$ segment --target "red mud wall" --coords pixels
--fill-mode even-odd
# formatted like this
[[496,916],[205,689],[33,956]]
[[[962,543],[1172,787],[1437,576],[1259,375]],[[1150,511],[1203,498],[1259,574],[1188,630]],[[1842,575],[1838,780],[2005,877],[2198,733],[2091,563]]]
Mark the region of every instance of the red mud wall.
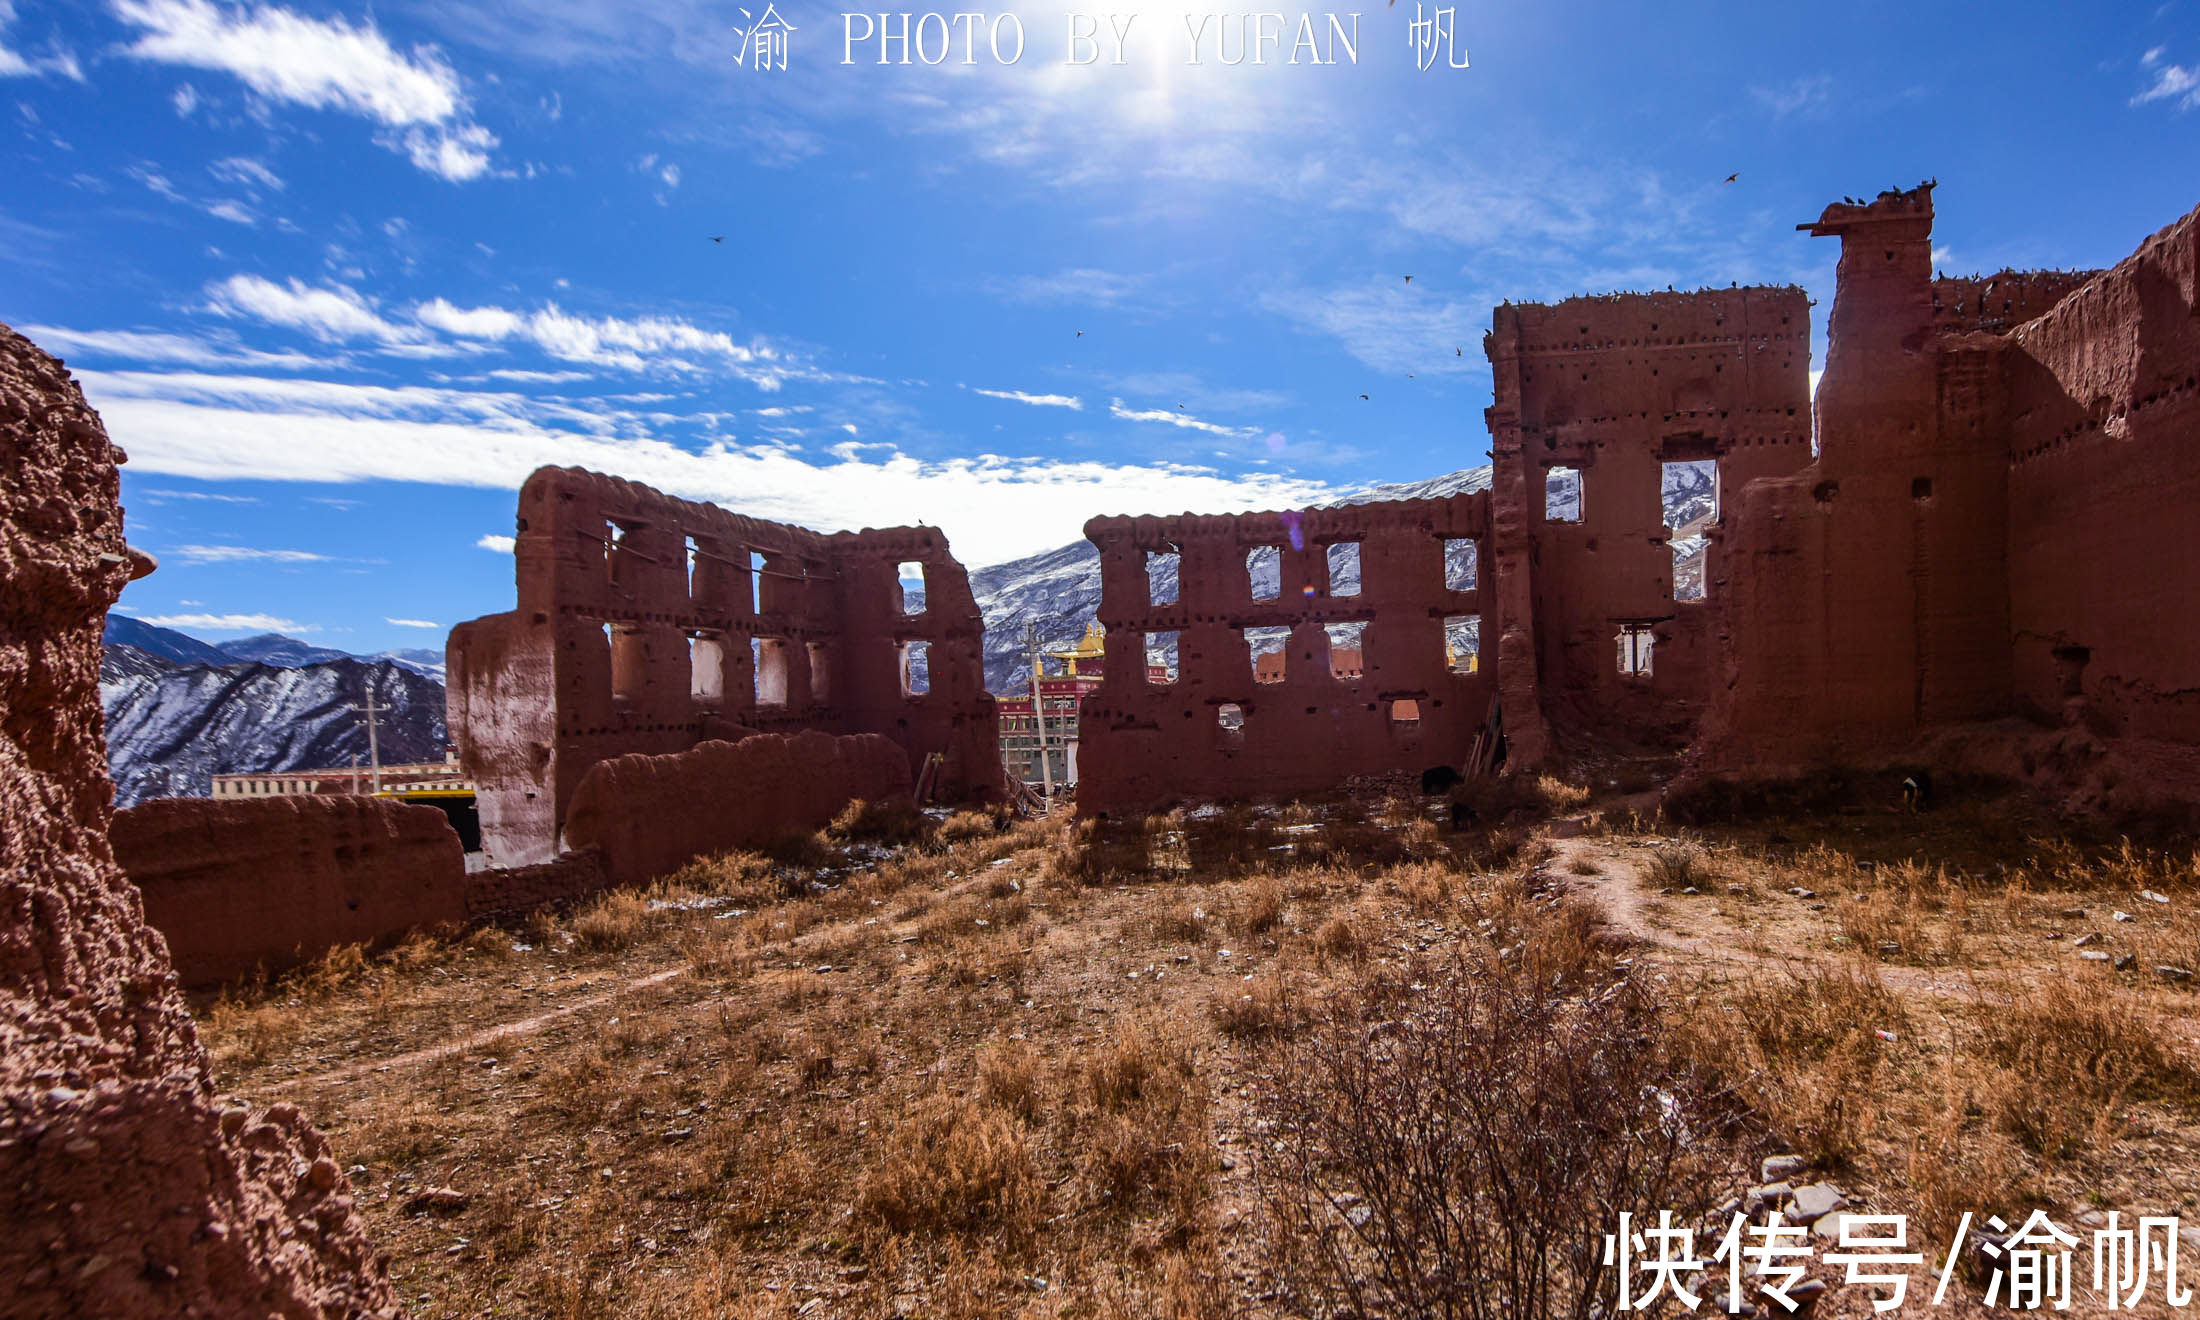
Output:
[[[2148,239],[2135,254],[2011,336],[2005,360],[2011,445],[2008,552],[2015,691],[2020,705],[2035,715],[2085,722],[2097,735],[2200,747],[2200,387],[2200,210]],[[2188,754],[2175,772],[2188,793],[2200,788]]]
[[258,1111],[219,1103],[161,937],[145,922],[138,893],[114,862],[107,835],[112,800],[97,687],[104,616],[128,579],[148,566],[124,545],[116,466],[123,458],[57,360],[0,326],[0,704],[0,1309],[12,1318],[396,1315],[384,1268],[362,1231],[335,1153],[289,1104]]
[[812,731],[786,736],[757,734],[733,742],[707,741],[678,754],[622,756],[593,765],[573,796],[566,824],[567,839],[577,852],[596,851],[609,884],[635,885],[672,873],[694,859],[734,849],[761,847],[820,828],[854,800],[883,801],[908,796],[913,782],[908,757],[898,744],[878,734],[836,737]]
[[[544,468],[522,487],[517,524],[517,609],[460,625],[450,638],[450,725],[478,789],[485,851],[501,866],[547,862],[555,855],[571,797],[592,766],[613,756],[682,752],[704,740],[748,731],[882,734],[900,744],[913,765],[943,753],[945,795],[990,797],[1001,785],[996,715],[983,685],[981,620],[965,574],[937,529],[918,527],[824,535],[670,497],[638,484],[574,469]],[[913,561],[922,565],[926,598],[916,614],[905,611],[896,565]],[[929,692],[905,692],[905,654],[917,643],[928,648]]]
[[[1386,502],[1292,513],[1092,519],[1084,532],[1100,549],[1103,593],[1097,616],[1107,631],[1103,682],[1081,704],[1079,810],[1086,814],[1146,810],[1180,799],[1317,792],[1358,774],[1461,764],[1487,716],[1495,687],[1491,629],[1484,628],[1480,670],[1456,673],[1446,655],[1446,616],[1493,618],[1498,582],[1485,555],[1472,588],[1453,590],[1446,583],[1445,540],[1487,541],[1491,527],[1487,492],[1429,500]],[[1259,682],[1245,629],[1289,629],[1281,682]],[[1328,624],[1362,624],[1360,677],[1341,679],[1332,673]],[[1259,546],[1280,548],[1280,591],[1274,599],[1255,599],[1246,554]],[[1333,593],[1327,547],[1345,541],[1359,545],[1359,593]],[[1177,633],[1178,676],[1164,685],[1148,680],[1148,634]],[[1148,553],[1179,554],[1177,600],[1151,600]]]
[[[1486,414],[1493,439],[1496,552],[1505,586],[1505,636],[1533,637],[1532,655],[1504,656],[1505,675],[1532,663],[1545,716],[1559,724],[1672,743],[1685,740],[1708,696],[1709,602],[1675,600],[1673,557],[1661,494],[1664,463],[1715,460],[1721,497],[1754,479],[1790,473],[1809,461],[1809,303],[1799,287],[1573,298],[1554,305],[1508,305],[1497,309],[1485,347],[1493,367],[1496,400]],[[1546,517],[1546,477],[1560,465],[1580,472],[1580,521]],[[1649,627],[1655,639],[1649,676],[1621,673],[1617,635],[1628,624]],[[1721,549],[1713,537],[1704,580],[1715,591]],[[1521,699],[1506,689],[1508,724],[1525,724]]]
[[117,861],[143,894],[146,919],[167,938],[176,972],[186,985],[212,984],[292,967],[341,944],[381,942],[416,927],[467,920],[463,847],[443,811],[366,796],[332,795],[229,800],[162,799],[117,813],[111,834]]

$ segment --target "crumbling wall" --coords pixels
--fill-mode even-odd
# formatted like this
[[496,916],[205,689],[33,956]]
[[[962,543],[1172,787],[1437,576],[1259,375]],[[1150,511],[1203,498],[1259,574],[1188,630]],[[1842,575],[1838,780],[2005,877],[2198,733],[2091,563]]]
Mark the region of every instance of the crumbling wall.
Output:
[[[1494,402],[1486,414],[1493,441],[1496,551],[1507,585],[1505,632],[1533,643],[1518,664],[1533,667],[1544,716],[1563,726],[1677,745],[1691,733],[1710,688],[1709,602],[1675,598],[1673,537],[1662,495],[1665,464],[1712,462],[1721,497],[1758,478],[1789,473],[1809,462],[1809,302],[1802,289],[1789,287],[1572,298],[1554,305],[1508,304],[1496,310],[1485,346],[1494,373]],[[1551,500],[1546,491],[1555,468],[1578,472],[1578,498]],[[1704,581],[1716,590],[1720,549],[1715,532],[1709,541]],[[1508,690],[1507,716],[1522,725],[1530,714]],[[1628,655],[1620,643],[1623,631],[1647,634]],[[1520,670],[1506,655],[1507,676]]]
[[3,326],[0,330],[0,631],[0,1226],[0,1305],[12,1318],[396,1315],[385,1270],[362,1231],[340,1165],[325,1139],[289,1104],[258,1111],[218,1101],[162,938],[145,922],[139,895],[114,862],[107,835],[111,810],[98,685],[103,619],[128,578],[150,567],[124,545],[116,466],[123,458],[60,363]]
[[[1107,632],[1102,684],[1081,705],[1079,811],[1089,814],[1140,811],[1184,799],[1298,794],[1331,788],[1353,775],[1461,764],[1490,712],[1496,682],[1485,629],[1479,667],[1468,673],[1464,655],[1447,655],[1447,618],[1492,619],[1500,578],[1480,549],[1472,585],[1447,586],[1446,540],[1489,540],[1491,497],[1485,492],[1438,499],[1376,503],[1284,513],[1092,519],[1084,531],[1100,550],[1103,589],[1097,617]],[[1275,595],[1257,597],[1247,553],[1266,546],[1281,552]],[[1177,599],[1154,600],[1146,556],[1177,554]],[[1359,632],[1357,642],[1338,642],[1362,654],[1358,678],[1333,673],[1330,627]],[[1280,681],[1261,682],[1255,671],[1255,648],[1279,639],[1285,658]],[[1330,546],[1357,546],[1357,582],[1332,581]],[[1167,683],[1149,679],[1148,653],[1166,654],[1173,633],[1176,673]]]
[[[2200,210],[2149,238],[2133,255],[2010,336],[2004,361],[2010,446],[2008,560],[2015,693],[2021,708],[2037,717],[2084,724],[2101,736],[2200,747],[2200,542],[2194,524],[2200,493]],[[2190,753],[2162,768],[2192,796],[2200,785]]]
[[[485,853],[502,866],[547,862],[556,855],[573,794],[592,766],[611,757],[682,752],[705,740],[752,732],[878,733],[901,745],[913,766],[943,755],[939,787],[944,796],[990,798],[1002,784],[995,705],[983,687],[982,624],[966,575],[937,529],[917,527],[825,535],[671,497],[636,483],[574,469],[543,468],[521,489],[516,540],[517,609],[459,625],[449,642],[449,724],[478,792]],[[924,599],[904,601],[896,566],[912,561],[923,567]]]
[[554,861],[531,866],[472,872],[466,876],[466,907],[468,922],[513,922],[541,909],[564,909],[611,887],[600,856],[593,852],[563,854]]
[[357,795],[301,795],[250,799],[160,799],[117,813],[111,835],[117,861],[143,896],[146,920],[166,937],[175,970],[185,985],[207,985],[295,967],[340,944],[378,944],[414,928],[466,921],[464,848],[440,809]]
[[1721,565],[1721,677],[1698,757],[1709,768],[1781,771],[1887,751],[1927,724],[1984,718],[2007,710],[2009,698],[2005,415],[2000,380],[2003,340],[1948,318],[1931,271],[1932,184],[1867,201],[1835,203],[1803,231],[1842,240],[1827,365],[1815,400],[1818,460],[1793,477],[1755,483],[1743,493]]
[[853,800],[881,802],[907,797],[913,784],[908,756],[897,743],[877,733],[837,737],[808,730],[788,736],[755,734],[733,742],[709,740],[679,754],[623,756],[594,764],[575,791],[567,817],[566,835],[574,850],[597,854],[610,884],[635,885],[669,874],[696,859],[733,849],[763,847],[822,828]]

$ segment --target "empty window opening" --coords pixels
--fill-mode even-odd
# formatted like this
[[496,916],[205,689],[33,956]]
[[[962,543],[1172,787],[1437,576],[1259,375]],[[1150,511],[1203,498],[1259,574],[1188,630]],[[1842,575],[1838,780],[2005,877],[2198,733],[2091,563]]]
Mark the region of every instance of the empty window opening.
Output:
[[1256,601],[1277,599],[1281,593],[1281,559],[1280,548],[1275,546],[1256,546],[1246,553],[1246,565],[1250,595]]
[[905,616],[919,616],[926,610],[926,593],[923,563],[911,561],[898,564],[896,570],[900,601],[900,611]]
[[806,644],[808,666],[810,699],[813,704],[827,703],[831,698],[832,684],[831,655],[828,647],[825,643],[811,642]]
[[1178,576],[1180,556],[1176,551],[1147,551],[1145,565],[1149,591],[1149,605],[1175,604],[1178,600]]
[[1365,621],[1325,624],[1330,650],[1330,670],[1332,678],[1341,681],[1358,681],[1364,674],[1364,635],[1367,625]]
[[757,705],[782,706],[787,704],[789,691],[787,654],[788,644],[780,638],[751,638],[755,698]]
[[1355,541],[1333,543],[1327,547],[1326,554],[1329,582],[1329,594],[1334,597],[1353,597],[1362,593],[1362,567],[1361,544]]
[[1243,739],[1245,716],[1242,707],[1235,703],[1223,703],[1217,706],[1217,729],[1225,741],[1235,742]]
[[724,694],[724,641],[718,635],[694,635],[689,640],[689,660],[692,696],[695,701],[714,706],[722,703]]
[[1250,657],[1255,681],[1263,683],[1279,683],[1285,680],[1287,669],[1287,650],[1291,631],[1283,626],[1247,628],[1243,632]]
[[691,603],[700,601],[702,587],[700,563],[704,553],[694,537],[684,537],[684,563],[687,580],[688,592]]
[[1479,670],[1479,627],[1480,619],[1478,615],[1453,615],[1444,618],[1444,642],[1447,666],[1453,673],[1473,673]]
[[646,649],[643,635],[637,630],[606,623],[605,632],[609,646],[613,700],[623,703],[640,697],[646,679]]
[[1149,632],[1144,634],[1144,649],[1146,664],[1146,680],[1150,685],[1165,686],[1174,682],[1178,672],[1178,654],[1179,632]]
[[1388,718],[1393,730],[1399,732],[1417,732],[1420,719],[1419,703],[1416,699],[1392,699],[1388,705]]
[[1652,675],[1652,656],[1656,637],[1650,626],[1645,624],[1629,624],[1622,626],[1617,636],[1617,668],[1620,675],[1641,678]]
[[1449,538],[1444,541],[1445,588],[1454,591],[1472,591],[1478,587],[1479,559],[1479,542],[1471,538]]
[[1708,595],[1705,568],[1705,530],[1718,519],[1719,499],[1718,465],[1715,459],[1663,462],[1662,466],[1661,498],[1672,561],[1672,598],[1678,602],[1702,601]]
[[928,661],[929,641],[913,640],[901,644],[901,665],[902,691],[905,696],[916,696],[928,694],[930,689]]
[[764,596],[763,585],[765,558],[762,553],[752,550],[747,555],[749,586],[749,610],[752,615],[762,613]]
[[606,556],[610,581],[617,586],[631,583],[633,565],[629,558],[632,553],[631,538],[632,528],[614,521],[606,524]]
[[1578,469],[1561,465],[1547,469],[1545,497],[1545,520],[1552,522],[1580,523],[1583,519],[1583,494],[1581,474]]

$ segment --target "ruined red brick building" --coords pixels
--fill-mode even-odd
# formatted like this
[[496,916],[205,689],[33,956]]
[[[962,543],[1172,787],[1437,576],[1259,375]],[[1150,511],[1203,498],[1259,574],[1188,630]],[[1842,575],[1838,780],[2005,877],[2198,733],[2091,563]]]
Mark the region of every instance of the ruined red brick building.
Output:
[[[1808,297],[1795,287],[1612,296],[1498,308],[1485,345],[1494,373],[1492,490],[1483,496],[1227,518],[1104,518],[1086,526],[1101,551],[1108,680],[1085,704],[1083,809],[1124,811],[1187,798],[1304,792],[1361,773],[1461,763],[1475,731],[1501,722],[1513,766],[1578,746],[1687,751],[1697,772],[1772,775],[1920,752],[1921,734],[2003,720],[2068,731],[2055,752],[2165,796],[2200,802],[2200,546],[2188,524],[2200,500],[2200,211],[2161,232],[2113,270],[1936,279],[1931,268],[1932,185],[1829,207],[1806,231],[1843,242],[1825,375],[1812,400]],[[1715,510],[1704,522],[1702,593],[1678,592],[1664,480],[1672,465],[1710,465]],[[1367,673],[1358,683],[1328,673],[1326,624],[1366,627]],[[1444,618],[1472,612],[1482,622],[1478,672],[1445,673]],[[1333,597],[1323,547],[1359,541],[1368,555],[1365,596]],[[1281,598],[1253,599],[1243,555],[1287,543]],[[1167,688],[1143,679],[1139,651],[1160,633],[1181,645],[1183,676]],[[1441,540],[1472,537],[1481,572],[1468,592],[1442,580]],[[1260,630],[1289,634],[1281,684],[1246,672]],[[1181,554],[1181,600],[1151,599],[1145,560]],[[2020,750],[2006,768],[2031,775],[2036,757]]]
[[[517,608],[454,628],[449,641],[449,726],[477,786],[484,850],[500,867],[546,862],[556,854],[573,794],[592,765],[628,753],[665,754],[752,732],[880,733],[902,748],[916,774],[937,755],[932,782],[948,798],[992,798],[1002,785],[996,714],[981,673],[982,624],[967,578],[938,529],[914,527],[826,535],[664,495],[643,485],[575,469],[545,468],[530,476],[519,497],[516,544]],[[904,598],[904,573],[922,575],[922,599]]]
[[[1674,747],[1687,740],[1710,694],[1710,601],[1680,598],[1663,491],[1670,466],[1709,464],[1715,498],[1758,478],[1790,473],[1810,461],[1809,300],[1800,288],[1752,288],[1689,293],[1625,294],[1500,307],[1485,343],[1494,375],[1494,402],[1485,414],[1494,446],[1493,496],[1500,628],[1533,643],[1497,661],[1515,752],[1541,752],[1537,719],[1602,740]],[[1714,542],[1705,579],[1715,582],[1718,551]]]
[[[1324,789],[1351,775],[1458,762],[1489,716],[1493,679],[1447,643],[1490,615],[1500,580],[1485,570],[1466,575],[1449,569],[1448,543],[1472,541],[1475,566],[1491,530],[1491,497],[1485,492],[1434,499],[1243,515],[1092,519],[1085,533],[1100,549],[1102,588],[1099,618],[1107,633],[1102,686],[1081,707],[1081,812],[1133,811],[1181,798],[1287,794]],[[1248,558],[1266,550],[1280,555],[1280,578],[1270,584],[1253,573]],[[1338,676],[1331,647],[1360,653],[1357,675]],[[1177,556],[1174,598],[1153,588],[1171,576],[1153,559]],[[1148,665],[1148,653],[1175,650],[1175,678]],[[1273,644],[1284,661],[1257,668],[1256,659]]]
[[2085,732],[2163,795],[2200,800],[2200,571],[2191,517],[2200,504],[2200,303],[2200,211],[2159,232],[2112,270],[1936,281],[1931,270],[1932,185],[1834,206],[1804,230],[1842,242],[1826,372],[1817,396],[1818,460],[1793,476],[1752,486],[1721,533],[1720,671],[1697,760],[1706,771],[1768,773],[1889,753],[1931,727],[2016,715]]

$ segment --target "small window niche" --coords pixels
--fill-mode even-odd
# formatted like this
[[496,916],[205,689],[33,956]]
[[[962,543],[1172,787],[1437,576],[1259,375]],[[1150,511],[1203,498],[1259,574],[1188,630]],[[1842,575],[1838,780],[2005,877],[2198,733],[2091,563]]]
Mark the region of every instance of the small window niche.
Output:
[[1448,590],[1461,592],[1477,590],[1479,567],[1479,542],[1472,538],[1447,538],[1444,542],[1444,559],[1445,585]]
[[707,553],[701,544],[693,536],[685,536],[684,540],[684,561],[690,605],[702,603],[707,570],[704,565]]
[[1547,522],[1579,523],[1583,521],[1583,484],[1580,470],[1560,464],[1547,469],[1545,485],[1545,518]]
[[1245,628],[1243,634],[1251,660],[1253,676],[1257,683],[1280,683],[1285,680],[1288,668],[1287,649],[1290,637],[1290,629],[1280,626]]
[[700,704],[716,708],[724,702],[724,640],[716,634],[697,634],[689,638],[689,662],[692,699]]
[[633,529],[629,525],[610,520],[606,525],[606,558],[609,579],[612,584],[622,586],[631,584],[635,565],[630,540]]
[[924,640],[912,640],[900,644],[900,668],[902,692],[905,697],[923,696],[930,692],[928,660],[929,642]]
[[830,648],[824,643],[810,642],[806,644],[809,678],[809,688],[812,704],[826,704],[832,699],[832,668]]
[[1617,672],[1624,677],[1646,679],[1652,675],[1655,635],[1650,625],[1644,624],[1623,624],[1617,635]]
[[1177,551],[1147,551],[1145,557],[1145,566],[1148,588],[1148,601],[1150,605],[1176,604],[1179,598],[1179,578],[1180,556]]
[[1218,736],[1227,745],[1242,744],[1244,737],[1245,714],[1241,706],[1235,703],[1221,703],[1216,707]]
[[1364,635],[1367,625],[1364,621],[1324,625],[1330,648],[1329,662],[1331,677],[1336,681],[1357,682],[1364,674]]
[[1329,595],[1333,597],[1356,597],[1362,593],[1362,547],[1359,541],[1344,541],[1330,544],[1326,550],[1326,556],[1329,582]]
[[761,552],[750,550],[745,557],[749,570],[747,575],[749,584],[748,598],[749,614],[760,615],[763,611],[764,594],[763,585],[765,573],[765,557]]
[[609,650],[612,695],[615,702],[623,704],[632,702],[641,696],[646,681],[647,663],[646,645],[643,634],[639,630],[607,623],[604,628]]
[[1150,632],[1144,634],[1146,669],[1146,680],[1149,686],[1168,686],[1175,682],[1178,672],[1179,633],[1174,631]]
[[1457,674],[1471,674],[1479,671],[1479,615],[1450,615],[1444,618],[1444,643],[1448,670]]
[[788,643],[781,638],[751,638],[755,702],[761,706],[783,706],[787,705],[789,688],[787,659]]
[[1392,699],[1388,704],[1388,715],[1389,725],[1393,733],[1403,736],[1410,736],[1418,733],[1421,719],[1419,701],[1409,698]]
[[1246,552],[1246,566],[1250,598],[1255,601],[1277,600],[1281,593],[1281,554],[1279,546],[1255,546]]
[[924,566],[921,562],[911,561],[896,564],[896,578],[899,595],[899,610],[904,617],[922,616],[926,608],[926,594]]

